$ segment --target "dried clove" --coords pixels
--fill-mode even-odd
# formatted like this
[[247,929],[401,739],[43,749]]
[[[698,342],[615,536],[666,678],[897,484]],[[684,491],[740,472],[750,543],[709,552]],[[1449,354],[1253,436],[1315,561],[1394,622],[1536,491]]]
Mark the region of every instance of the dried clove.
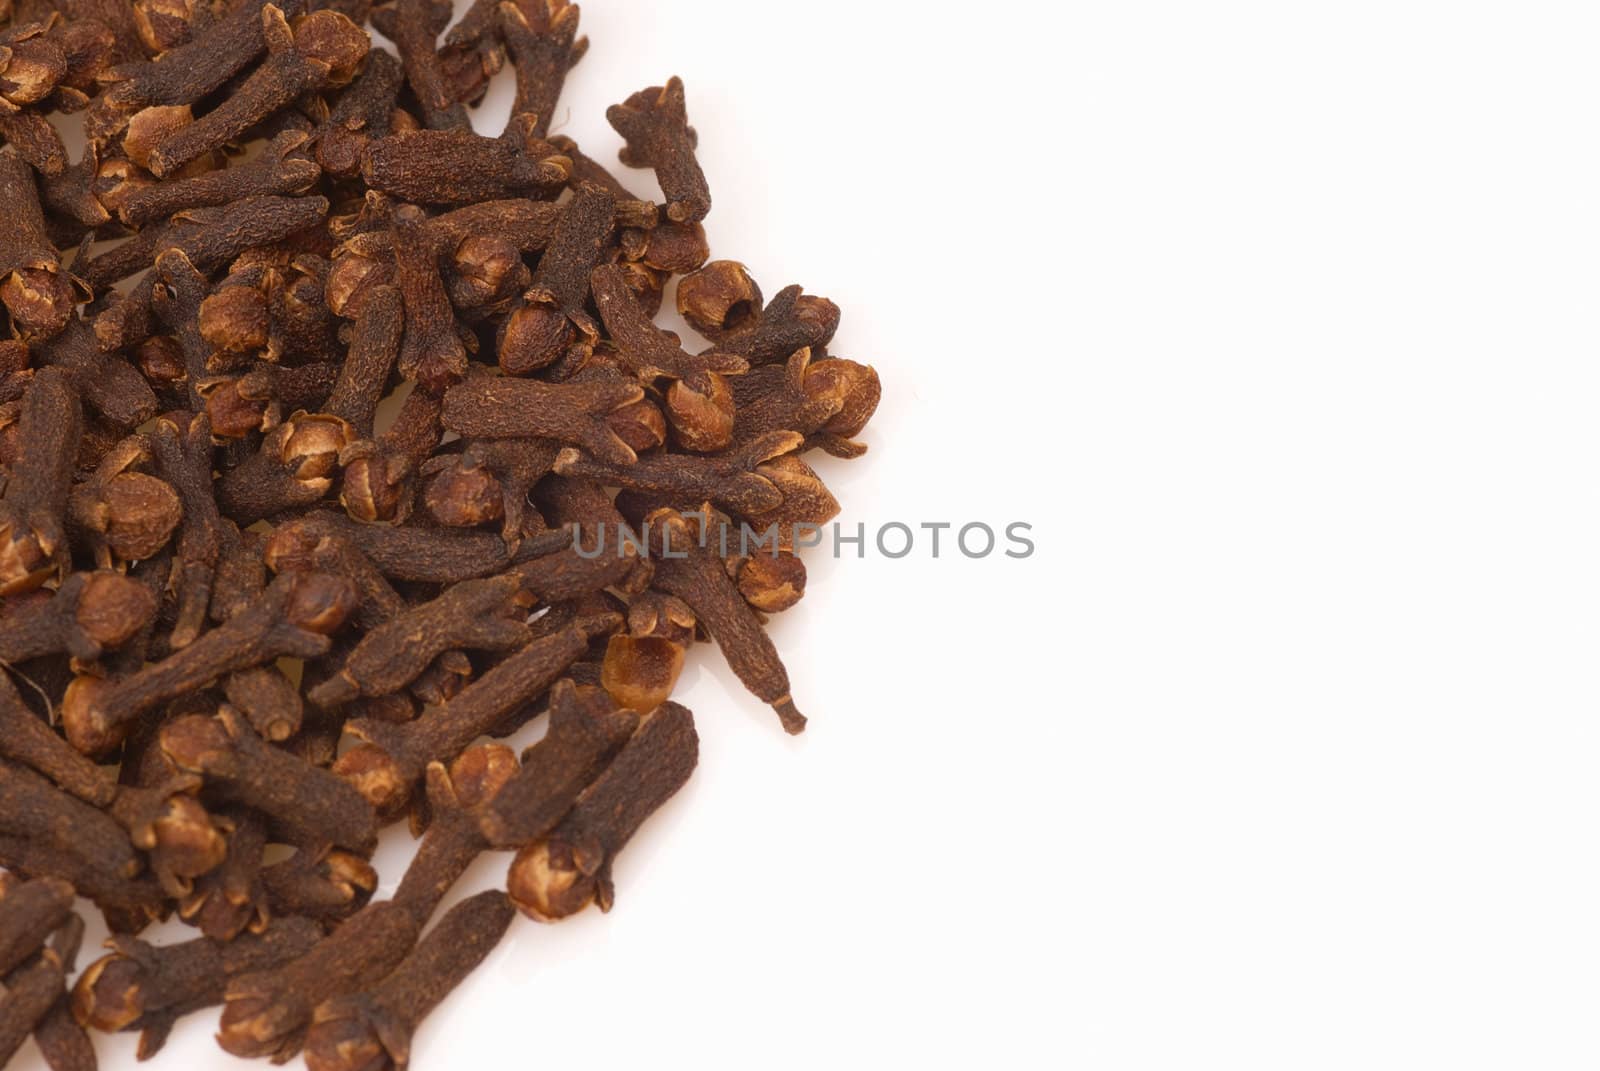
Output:
[[590,278],[595,302],[616,345],[618,358],[644,380],[666,377],[682,379],[698,373],[740,374],[748,368],[747,360],[735,354],[711,352],[695,358],[684,351],[676,334],[656,327],[638,305],[620,267],[616,265],[605,265],[595,269]]
[[68,500],[67,519],[69,534],[78,547],[90,549],[98,567],[109,568],[154,557],[168,542],[181,519],[181,502],[172,487],[157,477],[136,469],[152,461],[148,441],[142,436],[132,436],[116,445],[83,480],[74,487]]
[[447,79],[436,49],[437,38],[451,19],[452,6],[442,0],[391,0],[372,11],[373,24],[382,33],[395,42],[411,89],[421,109],[424,125],[433,130],[470,129],[465,109],[455,95]]
[[0,498],[0,595],[36,588],[68,565],[68,544],[64,522],[74,463],[83,427],[81,405],[71,377],[57,368],[38,369],[24,395],[19,424],[20,451]]
[[532,131],[539,137],[547,136],[567,74],[587,51],[587,38],[577,38],[580,8],[566,0],[533,0],[523,3],[498,3],[498,27],[516,75],[516,91],[512,109],[512,115],[531,114],[539,118]]
[[616,630],[622,622],[616,614],[594,614],[583,617],[550,636],[534,640],[490,669],[453,699],[425,711],[415,720],[398,726],[360,718],[348,723],[345,730],[363,743],[340,757],[333,771],[351,782],[382,814],[393,814],[409,799],[414,786],[429,764],[457,754],[475,739],[498,725],[515,709],[539,696],[575,661],[585,653],[591,640]]
[[584,457],[577,449],[564,449],[554,463],[556,473],[602,481],[635,491],[667,495],[684,502],[707,501],[750,517],[775,509],[783,504],[783,493],[771,477],[770,462],[801,446],[804,437],[792,432],[774,432],[718,455],[704,457],[666,454],[643,457],[630,464],[612,464]]
[[550,832],[635,732],[640,722],[633,712],[613,707],[594,712],[578,701],[576,688],[569,680],[558,682],[551,690],[549,709],[550,722],[547,735],[524,754],[521,769],[483,809],[478,819],[485,839],[496,848],[514,848],[533,843]]
[[178,652],[115,683],[80,676],[68,689],[63,708],[63,721],[70,740],[85,754],[103,754],[122,739],[133,720],[158,705],[233,672],[268,663],[282,657],[312,658],[326,652],[331,642],[327,635],[341,624],[357,599],[352,584],[339,578],[315,573],[279,576],[253,604]]
[[653,87],[632,95],[628,100],[607,110],[606,118],[628,143],[619,156],[626,166],[652,168],[667,199],[667,216],[677,223],[691,223],[704,219],[710,210],[711,200],[705,177],[695,157],[697,134],[688,124],[683,82],[674,76],[664,87]]
[[707,536],[712,524],[708,513],[694,515],[694,529],[690,521],[677,511],[664,508],[646,518],[651,540],[651,555],[656,564],[653,585],[684,602],[717,643],[732,670],[753,694],[774,707],[786,731],[794,735],[804,730],[806,719],[794,706],[786,670],[772,642],[728,573],[716,546]]
[[53,878],[42,878],[17,884],[0,895],[0,977],[7,975],[38,952],[51,936],[71,916],[75,893],[70,883]]
[[[220,941],[232,941],[241,934],[263,932],[270,921],[270,912],[262,876],[267,840],[266,821],[262,816],[246,807],[230,806],[219,812],[218,819],[225,829],[222,858],[180,895],[178,914],[207,937]],[[205,779],[195,776],[194,781],[203,784]]]
[[462,581],[434,600],[409,610],[367,633],[346,659],[339,673],[307,694],[312,702],[324,707],[342,704],[360,696],[383,696],[410,684],[439,654],[457,649],[508,650],[525,645],[531,637],[523,621],[533,600],[526,597],[519,576],[506,575],[487,579]]
[[323,840],[358,851],[370,851],[376,842],[376,819],[364,800],[339,778],[266,743],[229,707],[224,706],[217,716],[189,715],[165,725],[161,734],[161,750],[177,768],[201,775],[209,786],[229,798],[268,815],[307,842]]
[[342,458],[345,468],[340,500],[350,517],[360,521],[402,522],[411,514],[417,469],[437,446],[444,432],[440,421],[442,402],[429,390],[413,390],[406,398],[391,427],[374,441],[355,442],[344,452]]
[[463,377],[467,368],[467,349],[457,331],[455,317],[427,236],[421,210],[409,205],[395,211],[392,235],[397,281],[405,306],[405,332],[397,366],[402,376],[415,381],[429,394],[436,395]]
[[8,678],[0,677],[0,756],[35,770],[77,798],[98,807],[109,805],[117,794],[112,780],[94,763],[80,754],[26,707]]
[[520,128],[493,139],[466,130],[433,129],[396,133],[370,141],[362,153],[362,177],[368,185],[406,201],[424,204],[459,204],[500,199],[519,193],[526,195],[552,194],[565,184],[570,174],[570,161],[547,142]]
[[114,571],[73,573],[48,599],[31,601],[0,620],[0,662],[13,665],[53,653],[65,653],[82,662],[93,662],[108,650],[115,649],[134,637],[154,617],[157,602],[147,587]]
[[514,551],[509,551],[501,537],[491,533],[444,529],[363,524],[331,511],[315,511],[294,522],[306,534],[338,537],[361,551],[389,580],[451,584],[500,572],[517,562],[559,551],[571,542],[571,532],[558,531],[524,539]]
[[385,136],[390,132],[393,112],[404,77],[403,65],[386,51],[372,49],[359,76],[340,97],[319,132],[315,148],[316,161],[327,174],[342,178],[353,178],[359,171],[362,150],[371,139]]
[[318,1008],[306,1044],[306,1062],[311,1071],[354,1071],[364,1068],[409,1066],[412,1035],[418,1024],[488,956],[515,918],[515,910],[505,893],[493,890],[473,896],[452,908],[389,977],[367,992],[333,998]]
[[158,947],[130,937],[112,938],[111,953],[89,965],[77,980],[72,993],[73,1012],[80,1022],[102,1032],[141,1031],[138,1057],[145,1061],[161,1049],[172,1026],[183,1016],[222,1003],[229,980],[240,975],[272,969],[307,953],[323,936],[321,928],[309,919],[290,917],[278,919],[260,935],[245,934],[224,943],[205,936],[177,944]]
[[590,348],[599,337],[598,328],[585,310],[589,289],[589,273],[601,260],[614,227],[615,199],[602,186],[580,185],[563,211],[533,279],[533,285],[503,322],[499,336],[499,365],[508,375],[525,375],[557,360],[579,338]]
[[348,83],[367,53],[370,41],[366,34],[344,15],[324,9],[303,17],[292,30],[282,9],[270,2],[261,8],[262,35],[269,57],[224,102],[200,118],[182,126],[160,140],[149,154],[148,169],[159,178],[166,178],[183,165],[241,135],[257,122],[307,93]]
[[615,383],[553,384],[538,380],[477,376],[453,387],[444,395],[443,422],[447,429],[465,437],[540,438],[581,445],[597,458],[625,466],[637,461],[636,453],[618,436],[605,419],[608,413],[643,398],[643,391],[637,384]]
[[5,979],[5,993],[0,998],[0,1065],[7,1064],[26,1039],[42,1022],[65,993],[67,976],[77,955],[83,931],[82,919],[70,916],[51,942],[29,965],[18,970]]
[[307,135],[300,131],[290,130],[279,134],[257,155],[243,165],[213,171],[187,178],[179,178],[143,187],[132,192],[118,208],[118,217],[123,223],[137,227],[162,220],[188,209],[225,205],[246,197],[277,194],[298,194],[307,191],[321,174],[318,165],[303,154]]
[[698,738],[690,711],[676,703],[666,702],[642,720],[639,727],[604,773],[579,797],[570,814],[546,838],[521,850],[511,865],[507,888],[520,911],[538,921],[554,921],[575,914],[593,901],[608,912],[614,900],[612,868],[616,856],[641,825],[686,783],[698,760]]
[[82,298],[74,291],[74,280],[62,270],[60,257],[49,239],[31,169],[15,151],[0,151],[0,198],[8,207],[8,225],[0,234],[0,301],[10,315],[14,328],[23,338],[50,337],[62,331],[71,317],[74,303]]

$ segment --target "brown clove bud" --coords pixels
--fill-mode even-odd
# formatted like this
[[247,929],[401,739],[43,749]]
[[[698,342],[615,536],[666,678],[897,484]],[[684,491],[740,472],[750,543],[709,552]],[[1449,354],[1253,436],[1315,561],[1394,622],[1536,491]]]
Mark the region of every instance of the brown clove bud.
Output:
[[160,140],[149,155],[148,169],[162,179],[203,154],[234,140],[262,119],[304,94],[348,83],[371,47],[368,35],[342,14],[324,9],[299,19],[292,31],[283,10],[270,2],[261,9],[262,34],[269,56],[241,86],[220,105]]
[[535,640],[502,661],[448,702],[425,710],[416,720],[398,726],[360,718],[347,723],[347,732],[364,743],[339,757],[333,771],[351,782],[384,815],[396,814],[406,802],[429,764],[458,754],[475,739],[499,725],[514,710],[539,696],[587,651],[590,640],[620,628],[621,620],[616,614],[588,614],[550,636]]
[[70,883],[54,878],[41,878],[8,888],[0,898],[0,977],[4,977],[37,953],[72,913],[75,893]]
[[545,737],[524,754],[521,771],[483,808],[478,821],[489,844],[499,848],[513,848],[532,843],[547,835],[571,809],[574,803],[632,736],[640,724],[637,714],[604,702],[595,709],[580,701],[572,681],[563,679],[552,686],[549,705],[550,726]]
[[319,1007],[306,1044],[306,1062],[311,1071],[358,1071],[408,1067],[412,1036],[418,1024],[486,958],[507,930],[516,912],[505,893],[492,889],[455,905],[388,978],[366,992],[333,998]]
[[11,318],[15,330],[25,339],[36,337],[47,338],[60,333],[71,317],[74,303],[86,297],[76,292],[74,279],[62,269],[60,258],[49,238],[31,169],[14,150],[0,152],[0,203],[7,205],[7,225],[0,233],[0,299]]
[[20,453],[0,498],[0,595],[37,588],[68,563],[68,548],[64,522],[75,458],[83,427],[81,405],[71,377],[56,367],[37,370],[24,397],[19,424]]
[[647,517],[651,555],[657,565],[653,585],[688,605],[722,651],[730,667],[749,690],[776,710],[787,732],[796,734],[804,730],[806,721],[792,701],[787,673],[774,645],[728,573],[711,533],[713,522],[710,512],[695,515],[693,524],[676,510],[662,509]]
[[604,418],[612,411],[641,399],[644,391],[636,384],[616,383],[554,384],[537,380],[476,376],[448,390],[444,397],[443,426],[467,438],[540,438],[581,445],[593,455],[620,465],[630,465],[637,456],[615,433]]
[[118,937],[109,942],[112,952],[86,967],[71,993],[74,1014],[80,1022],[101,1032],[141,1031],[138,1059],[150,1059],[160,1050],[173,1024],[181,1017],[221,1003],[230,978],[270,969],[302,956],[322,938],[322,929],[309,919],[289,917],[278,920],[260,935],[245,934],[225,943],[206,937],[160,947],[129,937]]
[[377,49],[370,51],[361,74],[341,95],[320,131],[315,148],[316,161],[328,174],[341,178],[352,178],[359,172],[361,151],[372,138],[385,136],[390,132],[391,120],[397,97],[404,80],[402,64],[390,53]]
[[80,662],[93,662],[108,650],[118,648],[131,639],[155,616],[156,600],[145,585],[112,571],[74,573],[47,600],[25,603],[0,620],[0,660],[10,666],[62,651]]
[[116,788],[105,771],[75,750],[25,705],[8,678],[0,676],[0,756],[37,771],[77,798],[97,807],[108,805],[116,795]]
[[224,205],[249,196],[303,193],[313,185],[321,174],[318,165],[304,155],[307,136],[303,131],[289,130],[276,135],[258,155],[237,166],[219,169],[190,177],[171,179],[135,190],[118,206],[118,218],[128,226],[138,227],[161,220],[188,209]]
[[189,714],[170,723],[161,730],[161,750],[177,768],[201,775],[208,785],[229,798],[272,817],[274,821],[307,842],[323,840],[357,851],[368,852],[376,845],[375,815],[365,801],[339,778],[261,740],[230,707],[224,706],[215,718]]
[[502,572],[518,562],[562,550],[571,543],[571,532],[559,530],[524,539],[512,553],[498,535],[485,532],[364,524],[330,511],[316,511],[290,523],[301,536],[333,536],[358,549],[390,580],[450,584]]
[[634,297],[622,266],[611,264],[595,268],[590,278],[593,297],[616,349],[617,358],[643,380],[665,377],[682,379],[697,373],[715,372],[727,375],[737,375],[748,369],[748,362],[738,355],[713,352],[694,357],[683,350],[675,333],[656,327]]
[[297,413],[268,433],[257,452],[224,473],[218,484],[218,503],[241,526],[316,503],[332,489],[341,453],[353,440],[353,430],[342,419],[325,414],[311,414]]
[[576,913],[594,901],[607,912],[615,899],[611,871],[616,855],[643,823],[686,783],[698,760],[698,739],[689,709],[669,701],[644,718],[637,731],[602,775],[581,795],[571,812],[546,839],[523,848],[512,863],[508,878],[508,891],[521,912],[540,921],[555,921]]
[[124,440],[105,456],[85,481],[75,485],[68,500],[67,527],[79,546],[91,548],[97,565],[106,568],[152,558],[167,544],[181,519],[181,503],[175,491],[164,480],[135,469],[151,460],[148,440],[139,435]]
[[525,593],[519,576],[507,575],[459,583],[435,599],[404,612],[366,634],[349,655],[339,673],[308,692],[309,700],[325,708],[347,703],[359,696],[381,696],[397,691],[419,676],[437,656],[451,650],[469,649],[502,651],[522,647],[532,637],[524,621],[533,600]]
[[502,324],[499,337],[499,365],[509,375],[524,375],[557,361],[575,341],[591,348],[599,336],[598,327],[586,311],[590,272],[600,263],[614,229],[615,199],[602,187],[582,184],[566,204],[533,278],[532,286]]
[[653,87],[634,94],[625,102],[607,109],[607,119],[627,143],[619,157],[626,166],[652,168],[667,200],[667,216],[677,223],[691,223],[704,219],[710,211],[711,199],[705,177],[695,157],[697,134],[688,124],[684,88],[681,79],[674,77],[663,87]]
[[779,432],[766,435],[719,455],[701,457],[682,455],[653,455],[640,458],[632,464],[618,465],[584,457],[578,450],[564,449],[558,456],[553,468],[562,475],[585,477],[636,491],[665,495],[684,502],[708,501],[750,517],[781,507],[785,495],[770,476],[770,463],[797,448],[803,441],[798,433]]
[[255,602],[227,621],[169,657],[114,683],[81,676],[71,684],[64,699],[62,718],[70,741],[85,754],[103,754],[119,742],[135,719],[155,706],[237,671],[272,662],[281,657],[313,658],[328,651],[329,636],[352,610],[357,596],[351,583],[322,573],[280,575]]
[[515,195],[553,194],[565,184],[570,174],[570,160],[556,152],[550,144],[522,130],[513,130],[499,138],[490,138],[465,130],[433,129],[394,134],[370,141],[362,153],[362,176],[368,185],[405,201],[423,204],[461,204],[506,198]]

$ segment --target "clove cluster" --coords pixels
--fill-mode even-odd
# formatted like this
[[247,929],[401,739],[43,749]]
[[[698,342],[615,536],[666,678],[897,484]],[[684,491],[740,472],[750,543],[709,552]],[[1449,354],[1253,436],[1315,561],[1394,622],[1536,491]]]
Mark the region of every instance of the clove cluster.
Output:
[[[551,126],[566,75],[589,48],[567,0],[477,0],[453,28],[443,0],[0,0],[0,539],[0,1067],[31,1035],[56,1071],[94,1067],[90,1030],[140,1032],[140,1057],[154,1056],[179,1018],[219,1005],[222,1048],[331,1071],[407,1066],[415,1027],[492,950],[517,912],[547,922],[614,901],[613,860],[641,825],[686,782],[698,759],[694,718],[671,698],[690,646],[707,640],[791,734],[806,724],[765,622],[804,594],[803,533],[839,512],[806,456],[856,457],[881,389],[873,368],[829,353],[840,310],[795,285],[768,296],[739,262],[712,259],[703,224],[712,204],[678,78],[610,107],[622,164],[654,174],[644,196]],[[414,861],[386,900],[370,861],[382,827],[402,819],[421,840]],[[506,887],[440,909],[467,866],[485,852],[509,853]],[[475,132],[470,111],[507,67],[516,87],[512,117],[498,137]],[[113,934],[107,953],[73,977],[84,900],[101,910]],[[140,931],[174,915],[194,928],[192,940],[155,946]],[[539,718],[546,732],[521,755],[498,742]],[[655,323],[669,296],[698,342]],[[81,124],[85,146],[74,160],[59,135],[64,115]]]

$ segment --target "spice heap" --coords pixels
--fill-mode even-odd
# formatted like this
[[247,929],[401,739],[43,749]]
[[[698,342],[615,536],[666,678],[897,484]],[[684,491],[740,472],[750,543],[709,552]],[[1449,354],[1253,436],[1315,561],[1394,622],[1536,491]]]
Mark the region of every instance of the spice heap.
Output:
[[[768,300],[741,264],[711,260],[702,222],[712,205],[679,80],[641,91],[607,111],[627,166],[653,170],[663,201],[645,199],[549,126],[566,73],[586,52],[577,7],[560,0],[478,0],[441,41],[452,8],[441,0],[0,0],[0,467],[0,1065],[31,1035],[55,1069],[93,1067],[87,1028],[141,1031],[140,1056],[154,1055],[179,1017],[221,1004],[220,1044],[231,1053],[285,1060],[302,1051],[314,1071],[405,1066],[414,1027],[492,948],[517,911],[547,921],[612,902],[611,863],[638,827],[689,778],[698,752],[691,712],[669,700],[689,645],[707,637],[790,733],[805,726],[763,616],[794,605],[806,583],[796,533],[839,509],[803,456],[810,449],[853,458],[880,391],[872,368],[827,354],[839,309],[793,285]],[[369,863],[382,825],[407,818],[421,843],[391,899]],[[513,851],[506,888],[467,899],[432,921],[451,886],[478,855]],[[505,65],[516,78],[514,115],[498,138],[473,132],[468,112]],[[99,906],[113,932],[109,953],[73,979],[79,896]],[[697,347],[653,322],[676,275],[675,306],[709,344]],[[156,947],[136,935],[174,912],[198,931],[192,940]],[[48,116],[79,115],[88,145],[73,161]],[[542,716],[547,732],[520,756],[496,742]],[[400,54],[372,47],[368,19]]]

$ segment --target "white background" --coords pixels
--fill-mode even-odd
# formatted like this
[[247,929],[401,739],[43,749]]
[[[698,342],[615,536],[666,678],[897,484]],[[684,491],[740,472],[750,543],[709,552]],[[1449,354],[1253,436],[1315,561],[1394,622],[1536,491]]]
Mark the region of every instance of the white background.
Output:
[[[1038,551],[1025,562],[1002,558],[813,559],[808,598],[773,627],[811,730],[792,741],[705,649],[684,677],[704,744],[698,775],[620,857],[617,908],[546,927],[527,921],[418,1035],[414,1067],[1072,1067],[1076,1069],[1593,1068],[1600,1062],[1600,896],[1595,659],[1597,637],[1597,346],[1600,10],[1582,3],[752,3],[747,0],[588,0],[582,15],[594,46],[569,83],[557,129],[611,160],[605,105],[681,74],[716,202],[708,227],[716,255],[745,261],[770,295],[795,280],[845,309],[834,351],[876,365],[886,390],[863,460],[821,464],[849,522],[1030,521]],[[221,1067],[212,1011],[179,1029],[158,1066]],[[132,1037],[100,1040],[106,1068],[131,1067]],[[474,869],[462,895],[504,879],[498,857]],[[410,848],[394,839],[379,860],[391,886]],[[510,97],[503,85],[481,113],[497,131]]]

